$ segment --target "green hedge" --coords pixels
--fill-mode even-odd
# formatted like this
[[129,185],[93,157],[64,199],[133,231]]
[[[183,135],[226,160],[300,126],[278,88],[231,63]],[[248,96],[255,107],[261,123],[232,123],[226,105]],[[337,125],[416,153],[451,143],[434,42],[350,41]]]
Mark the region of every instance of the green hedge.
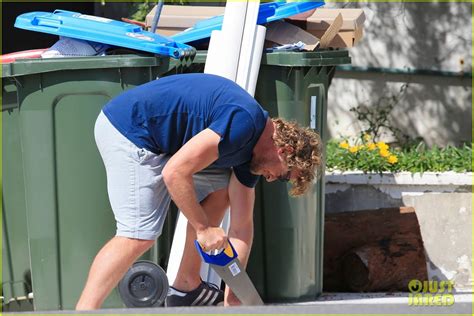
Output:
[[373,143],[368,136],[366,139],[353,142],[346,140],[332,140],[328,142],[326,149],[326,167],[328,171],[335,170],[345,171],[354,170],[358,170],[366,172],[397,172],[401,171],[418,172],[441,172],[445,171],[466,172],[472,171],[472,144],[467,144],[460,147],[448,146],[444,148],[435,147],[429,148],[425,145],[421,143],[403,148],[391,148],[388,144],[381,142]]

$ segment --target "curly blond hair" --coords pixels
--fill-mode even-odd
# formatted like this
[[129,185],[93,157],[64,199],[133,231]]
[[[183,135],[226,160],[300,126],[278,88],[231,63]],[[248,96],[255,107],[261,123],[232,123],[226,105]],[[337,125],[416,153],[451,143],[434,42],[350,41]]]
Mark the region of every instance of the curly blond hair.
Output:
[[292,181],[292,187],[290,191],[290,195],[295,196],[300,196],[307,192],[313,182],[319,175],[322,162],[322,149],[321,140],[318,134],[312,129],[300,127],[296,122],[290,121],[286,121],[280,118],[272,118],[275,128],[275,134],[273,137],[274,142],[277,147],[284,147],[289,144],[294,150],[287,154],[286,161],[290,170],[299,170],[298,178]]

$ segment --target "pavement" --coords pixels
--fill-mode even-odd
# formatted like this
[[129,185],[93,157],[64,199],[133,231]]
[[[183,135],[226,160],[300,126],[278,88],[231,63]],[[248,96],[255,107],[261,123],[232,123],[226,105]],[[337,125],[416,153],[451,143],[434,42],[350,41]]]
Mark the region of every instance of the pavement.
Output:
[[[325,293],[314,301],[301,303],[283,304],[270,304],[263,306],[214,307],[193,307],[155,308],[103,309],[99,311],[81,312],[81,314],[193,314],[352,314],[411,314],[415,315],[424,314],[467,314],[472,315],[473,307],[473,293],[454,293],[454,303],[449,306],[409,306],[409,300],[408,293]],[[43,311],[34,313],[30,312],[22,314],[77,314],[77,312],[62,310],[64,311]]]

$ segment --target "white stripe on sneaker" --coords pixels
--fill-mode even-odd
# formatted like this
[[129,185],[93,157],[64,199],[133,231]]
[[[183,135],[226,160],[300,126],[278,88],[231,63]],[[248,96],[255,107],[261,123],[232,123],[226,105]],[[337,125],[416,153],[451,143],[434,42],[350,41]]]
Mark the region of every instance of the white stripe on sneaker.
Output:
[[208,305],[213,305],[219,293],[220,292],[215,292],[213,297],[212,298],[207,304]]
[[209,292],[206,297],[201,301],[203,302],[200,302],[200,305],[209,305],[208,302],[213,292],[210,289]]
[[203,288],[203,289],[199,295],[193,302],[191,305],[191,306],[195,306],[201,299],[205,294],[207,291],[207,289]]
[[182,297],[186,296],[187,293],[185,293],[175,289],[176,288],[170,287],[168,291],[168,296],[174,295]]

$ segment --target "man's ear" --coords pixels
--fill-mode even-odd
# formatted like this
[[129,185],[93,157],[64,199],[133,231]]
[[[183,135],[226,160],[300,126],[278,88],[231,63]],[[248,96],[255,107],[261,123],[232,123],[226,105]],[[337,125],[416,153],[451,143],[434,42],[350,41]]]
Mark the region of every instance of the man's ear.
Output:
[[290,154],[294,152],[294,148],[290,145],[286,144],[284,148],[285,152]]
[[286,153],[286,154],[290,154],[294,152],[294,148],[293,147],[289,145],[285,145],[284,147],[279,147],[278,150],[278,154],[281,154],[279,155]]

